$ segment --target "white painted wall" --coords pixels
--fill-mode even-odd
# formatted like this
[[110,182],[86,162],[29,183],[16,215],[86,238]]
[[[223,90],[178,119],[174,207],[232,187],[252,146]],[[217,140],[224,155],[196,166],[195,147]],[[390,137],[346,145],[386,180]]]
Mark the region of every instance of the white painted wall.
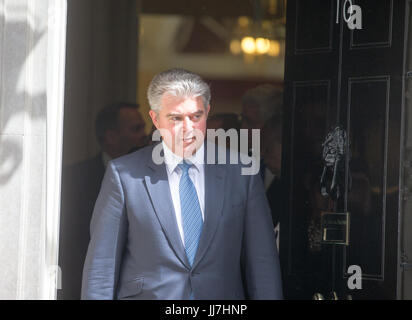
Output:
[[61,142],[63,121],[63,106],[66,6],[66,0],[0,0],[0,267],[0,299],[53,299],[56,293],[57,255],[60,190],[61,154]]

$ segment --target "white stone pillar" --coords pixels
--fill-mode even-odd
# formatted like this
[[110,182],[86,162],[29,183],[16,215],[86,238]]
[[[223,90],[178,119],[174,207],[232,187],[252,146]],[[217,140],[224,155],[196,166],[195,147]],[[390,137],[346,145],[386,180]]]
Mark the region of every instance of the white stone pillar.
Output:
[[66,16],[66,0],[0,0],[0,299],[52,299],[56,298],[59,217],[61,157],[62,143]]

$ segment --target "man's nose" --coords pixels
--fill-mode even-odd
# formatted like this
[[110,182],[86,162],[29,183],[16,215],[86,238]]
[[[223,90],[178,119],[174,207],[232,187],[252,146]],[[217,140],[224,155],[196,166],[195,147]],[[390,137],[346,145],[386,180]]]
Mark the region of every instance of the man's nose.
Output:
[[185,132],[190,131],[192,130],[193,126],[193,121],[191,121],[190,117],[185,117],[183,123],[183,129]]

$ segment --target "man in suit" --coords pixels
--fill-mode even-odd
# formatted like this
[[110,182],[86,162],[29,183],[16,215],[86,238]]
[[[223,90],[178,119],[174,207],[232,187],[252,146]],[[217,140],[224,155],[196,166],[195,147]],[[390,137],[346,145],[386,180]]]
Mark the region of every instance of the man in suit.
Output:
[[101,152],[91,158],[67,167],[63,170],[62,185],[62,205],[59,262],[62,272],[62,289],[58,291],[58,299],[80,299],[82,271],[89,241],[90,241],[89,230],[92,213],[101,185],[107,164],[112,159],[127,154],[132,148],[141,147],[146,143],[145,124],[136,104],[122,102],[106,106],[97,114],[95,126],[97,139],[101,147]]
[[[265,124],[270,118],[275,117],[281,118],[282,112],[282,105],[283,95],[282,90],[269,84],[263,84],[249,90],[242,96],[242,116],[241,129],[249,129],[249,147],[250,149],[252,140],[251,135],[252,129],[257,129],[262,130],[262,136],[263,134],[263,128]],[[267,167],[264,154],[262,154],[260,166],[260,173],[267,191],[275,177],[271,169]],[[265,148],[261,145],[261,151]]]
[[83,273],[82,299],[282,299],[280,270],[272,221],[262,181],[258,175],[242,175],[241,164],[216,164],[206,161],[208,153],[213,149],[217,155],[223,149],[205,141],[206,121],[210,108],[210,88],[198,75],[181,69],[173,69],[158,74],[152,81],[148,90],[148,98],[151,108],[150,115],[153,123],[162,135],[162,142],[109,162],[91,222],[91,238]]

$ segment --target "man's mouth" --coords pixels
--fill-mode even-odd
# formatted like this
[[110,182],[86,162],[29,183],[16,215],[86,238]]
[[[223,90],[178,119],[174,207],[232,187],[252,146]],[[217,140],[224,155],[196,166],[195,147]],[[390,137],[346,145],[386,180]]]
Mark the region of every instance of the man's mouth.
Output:
[[188,138],[184,138],[183,141],[186,142],[190,142],[195,140],[195,137],[190,137]]

